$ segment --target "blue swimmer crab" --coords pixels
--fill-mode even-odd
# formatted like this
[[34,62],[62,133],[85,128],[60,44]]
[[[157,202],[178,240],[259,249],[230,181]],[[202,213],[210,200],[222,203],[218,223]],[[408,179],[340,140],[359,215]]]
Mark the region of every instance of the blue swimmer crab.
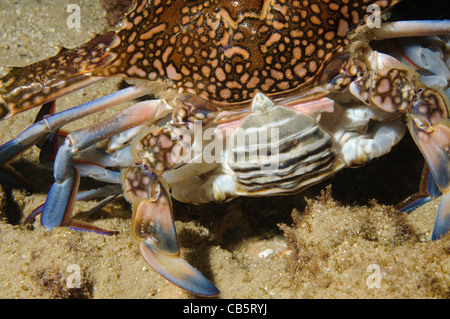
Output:
[[[450,21],[405,21],[382,23],[383,14],[401,0],[191,0],[139,0],[126,16],[120,29],[97,37],[75,49],[63,49],[53,57],[24,67],[5,68],[0,81],[0,118],[5,119],[35,106],[44,105],[44,111],[55,99],[108,77],[124,77],[130,85],[109,95],[55,114],[45,114],[13,140],[0,147],[0,160],[4,177],[17,175],[8,164],[17,155],[33,145],[40,145],[43,153],[57,145],[57,154],[51,164],[55,181],[44,204],[35,210],[31,217],[41,214],[41,224],[48,230],[58,226],[109,233],[71,219],[72,207],[75,201],[95,197],[102,198],[99,208],[122,193],[131,204],[133,213],[132,234],[138,241],[142,256],[151,267],[179,287],[199,295],[217,295],[219,290],[181,257],[172,211],[171,197],[183,202],[201,204],[212,201],[223,202],[238,196],[262,196],[297,193],[347,167],[358,166],[387,153],[403,136],[407,127],[425,158],[429,169],[427,193],[414,197],[403,205],[405,210],[410,210],[433,197],[443,194],[432,238],[437,239],[448,231],[450,223],[449,159],[450,133],[447,90],[450,77],[448,47]],[[56,133],[67,123],[118,104],[145,96],[151,96],[104,121],[72,132],[62,138]],[[373,41],[400,38],[400,49],[391,54],[374,51],[370,45]],[[91,191],[78,192],[80,177],[88,177],[111,184]],[[107,151],[96,147],[96,142],[110,140]]]

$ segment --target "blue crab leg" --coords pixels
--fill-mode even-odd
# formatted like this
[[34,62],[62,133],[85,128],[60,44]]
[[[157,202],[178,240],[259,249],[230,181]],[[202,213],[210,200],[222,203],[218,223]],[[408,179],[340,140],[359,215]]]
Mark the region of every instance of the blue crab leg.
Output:
[[[122,189],[120,185],[109,185],[101,188],[84,191],[77,193],[76,197],[76,201],[83,200],[89,200],[101,197],[111,198],[112,197],[116,198],[122,193]],[[25,219],[22,224],[24,225],[28,224],[31,220],[37,216],[42,213],[43,204],[34,209]],[[100,209],[106,205],[103,200],[92,209],[91,208],[90,212],[94,212]]]
[[[11,166],[7,164],[21,153],[30,147],[24,147],[11,141],[1,146],[0,147],[0,177],[15,187],[20,188],[22,187],[28,189],[30,188],[28,183],[26,179]],[[41,121],[48,113],[53,113],[55,102],[53,101],[44,104],[41,108],[36,117],[35,123]],[[40,140],[35,143],[37,145],[52,137],[48,135],[45,139],[43,135]]]
[[181,257],[180,254],[177,236],[172,214],[172,204],[167,192],[159,181],[157,176],[143,166],[136,165],[129,168],[123,175],[125,195],[128,200],[132,203],[133,211],[132,234],[140,243],[141,254],[150,266],[169,281],[186,290],[199,295],[213,296],[219,294],[219,290],[212,284],[201,274]]
[[[130,167],[133,163],[133,157],[131,153],[131,146],[129,145],[111,152],[106,152],[94,146],[88,147],[80,152],[74,161],[82,176],[90,177],[97,180],[112,183],[121,183],[116,172],[107,170],[104,167]],[[38,143],[38,145],[41,149],[39,156],[41,166],[52,171],[55,158],[59,147],[63,144],[67,134],[58,131],[50,134],[46,137],[44,141]],[[87,174],[82,174],[84,170]]]
[[402,212],[410,213],[422,205],[442,195],[442,194],[437,185],[432,174],[431,173],[427,164],[425,164],[423,169],[421,182],[420,183],[419,190],[415,195],[410,196],[396,206]]
[[[114,153],[110,154],[104,152],[98,149],[94,146],[92,146],[80,152],[77,157],[73,160],[74,166],[79,172],[81,177],[89,177],[95,180],[108,183],[116,184],[120,184],[119,172],[107,169],[106,167],[129,167],[132,163],[132,157],[129,151],[129,147],[127,147],[126,152],[119,152],[125,157],[122,159]],[[49,170],[53,170],[54,166],[54,162],[59,148],[66,137],[52,132],[42,146],[39,158],[41,166]]]
[[[398,46],[398,52],[400,55],[400,60],[420,73],[420,81],[429,87],[435,87],[446,88],[450,79],[450,71],[440,53],[432,50],[429,48],[444,48],[448,45],[445,40],[438,37],[429,37],[427,38],[416,39],[414,38],[398,39],[397,42],[391,42],[395,48]],[[424,47],[423,43],[425,43],[428,47]],[[446,95],[450,95],[450,91],[448,91]]]
[[[155,181],[158,190],[154,190],[153,182],[156,178],[154,174],[150,172],[151,176],[138,175],[137,183],[151,182],[149,189],[139,190],[134,189],[140,196],[144,196],[145,200],[135,200],[129,190],[126,194],[133,203],[134,213],[133,223],[134,227],[133,234],[142,239],[140,245],[141,252],[146,261],[157,271],[170,281],[186,290],[202,295],[215,295],[219,293],[213,285],[197,271],[179,256],[178,242],[173,219],[170,199],[160,183]],[[92,127],[76,131],[68,135],[64,143],[59,149],[55,160],[54,173],[55,181],[49,193],[42,210],[41,224],[47,229],[63,225],[70,225],[69,220],[72,206],[78,188],[79,176],[78,170],[74,166],[74,156],[101,140],[141,124],[154,121],[166,115],[172,109],[162,100],[139,102],[120,113]]]
[[145,123],[152,123],[158,119],[166,115],[171,109],[164,100],[150,100],[134,104],[118,114],[91,127],[73,132],[69,134],[59,149],[54,164],[54,174],[55,182],[51,188],[44,205],[41,220],[41,224],[48,230],[58,226],[67,226],[72,207],[78,187],[80,175],[75,166],[74,160],[74,156],[98,142],[130,128]]
[[32,146],[39,142],[44,135],[58,130],[63,126],[69,123],[99,111],[142,96],[150,93],[149,89],[135,86],[132,86],[103,97],[64,111],[50,115],[38,121],[20,134],[14,139],[0,146],[0,165],[7,179],[12,181],[12,184],[17,184],[16,180],[20,178],[7,164],[14,158]]
[[[84,200],[88,200],[100,197],[106,197],[87,213],[91,214],[99,210],[105,206],[109,203],[122,195],[122,189],[121,185],[110,185],[97,189],[90,190],[77,193],[75,201]],[[114,231],[102,229],[88,224],[77,221],[71,220],[68,227],[77,231],[86,231],[98,233],[104,235],[114,235],[119,233],[118,231]],[[33,212],[28,215],[23,222],[22,225],[26,225],[31,222],[31,220],[35,218],[42,213],[44,203],[36,208]]]
[[[74,166],[82,176],[91,178],[98,181],[115,184],[104,188],[78,193],[75,200],[83,200],[98,197],[106,197],[95,206],[89,213],[95,212],[103,207],[116,198],[122,193],[122,189],[120,185],[120,173],[112,170],[106,169],[105,166],[110,167],[131,166],[132,160],[129,147],[117,151],[112,154],[106,153],[92,146],[79,153],[80,154],[74,162]],[[66,136],[58,134],[60,132],[55,132],[50,134],[46,140],[41,144],[40,161],[42,166],[53,171],[54,160],[61,141]],[[70,220],[67,226],[72,229],[80,231],[87,231],[94,232],[105,235],[110,235],[117,234],[117,231],[105,230],[80,221]],[[43,204],[36,209],[25,219],[24,224],[26,224],[42,212]]]

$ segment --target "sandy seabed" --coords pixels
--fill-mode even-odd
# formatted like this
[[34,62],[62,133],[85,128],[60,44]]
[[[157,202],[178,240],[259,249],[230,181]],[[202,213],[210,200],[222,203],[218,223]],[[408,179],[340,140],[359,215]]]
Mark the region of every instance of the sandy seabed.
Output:
[[[389,206],[368,200],[363,202],[334,197],[343,192],[338,180],[333,179],[297,196],[250,199],[239,198],[223,205],[213,204],[196,206],[174,202],[174,214],[183,257],[214,283],[221,292],[219,298],[450,298],[450,235],[438,241],[429,241],[440,199],[430,202],[409,215],[402,214]],[[52,174],[38,165],[38,148],[32,147],[13,161],[12,166],[30,181],[33,190],[14,188],[3,181],[0,185],[0,298],[192,298],[196,297],[169,283],[146,264],[130,234],[131,212],[128,202],[118,200],[90,217],[86,212],[95,205],[95,201],[77,203],[74,210],[76,218],[89,221],[100,227],[121,231],[119,235],[109,236],[71,231],[63,227],[45,232],[38,220],[24,228],[20,223],[32,210],[43,202],[52,182]],[[98,1],[34,0],[18,1],[7,0],[0,2],[0,66],[21,66],[56,54],[58,46],[73,47],[86,41],[94,34],[104,32],[107,27],[104,10]],[[56,106],[60,110],[90,100],[116,90],[120,81],[112,79],[59,99]],[[37,110],[30,110],[0,123],[0,143],[5,143],[33,123]],[[80,5],[82,17],[80,30],[67,28],[67,6],[74,3]],[[118,107],[68,125],[68,130],[99,121],[117,112]],[[79,279],[80,288],[69,288],[75,277]],[[354,186],[347,191],[358,197],[359,186]],[[364,179],[354,171],[344,178]],[[379,186],[386,192],[390,192],[391,183]],[[89,182],[83,182],[82,189],[96,186]],[[379,180],[369,182],[383,184],[384,171]]]

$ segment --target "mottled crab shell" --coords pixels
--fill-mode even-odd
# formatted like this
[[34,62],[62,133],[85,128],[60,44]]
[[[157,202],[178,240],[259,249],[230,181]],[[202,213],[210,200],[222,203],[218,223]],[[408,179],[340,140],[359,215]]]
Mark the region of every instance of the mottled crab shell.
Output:
[[259,91],[274,96],[295,90],[314,78],[328,59],[339,47],[348,44],[347,36],[350,30],[361,23],[368,12],[368,5],[378,5],[382,12],[401,0],[274,0],[192,1],[157,0],[153,1],[139,1],[135,9],[127,15],[123,28],[117,34],[121,43],[111,49],[114,59],[110,65],[93,74],[104,76],[120,76],[153,80],[168,80],[180,91],[195,94],[224,106],[248,102]]
[[216,103],[218,107],[232,109],[248,103],[259,90],[272,97],[290,93],[303,87],[315,79],[333,54],[348,43],[348,34],[356,26],[362,23],[367,15],[371,14],[370,5],[376,5],[383,12],[402,0],[167,0],[137,0],[134,9],[127,14],[122,29],[96,38],[74,49],[60,51],[57,55],[25,67],[6,69],[6,74],[0,77],[0,119],[5,118],[52,100],[97,81],[102,77],[114,76],[167,82],[180,92],[188,92]]

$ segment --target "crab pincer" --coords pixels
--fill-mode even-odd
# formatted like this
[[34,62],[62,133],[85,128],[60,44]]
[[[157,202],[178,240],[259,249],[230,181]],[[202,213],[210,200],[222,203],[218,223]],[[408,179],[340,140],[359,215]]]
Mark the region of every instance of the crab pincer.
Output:
[[448,118],[449,112],[448,108],[450,104],[444,94],[430,88],[427,88],[420,91],[413,107],[411,119],[408,126],[416,143],[423,154],[430,171],[431,175],[440,191],[442,193],[442,197],[432,235],[432,239],[438,239],[447,233],[450,228],[450,121]]
[[167,191],[162,184],[158,181],[158,177],[144,166],[139,166],[135,165],[123,173],[124,187],[125,195],[132,204],[133,213],[132,230],[133,237],[138,240],[141,253],[143,257],[149,265],[168,280],[181,288],[199,295],[211,296],[219,294],[218,289],[212,284],[200,273],[182,258],[181,259],[177,235],[172,214],[172,203]]

